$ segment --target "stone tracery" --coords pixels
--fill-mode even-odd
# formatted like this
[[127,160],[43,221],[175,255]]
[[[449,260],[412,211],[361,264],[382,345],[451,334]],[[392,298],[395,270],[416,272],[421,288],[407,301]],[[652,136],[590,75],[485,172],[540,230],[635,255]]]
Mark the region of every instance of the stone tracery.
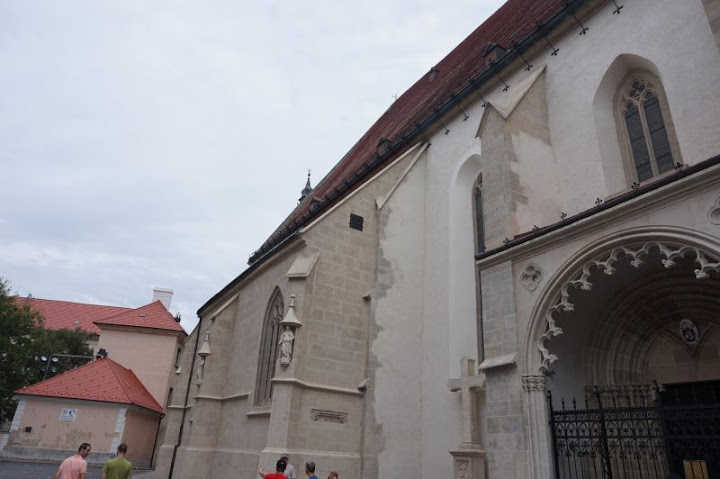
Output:
[[720,225],[720,196],[715,201],[710,208],[708,212],[708,221],[712,224],[716,225]]
[[526,266],[526,267],[520,277],[520,281],[522,285],[526,287],[529,291],[533,291],[537,288],[543,277],[543,273],[541,269],[537,266],[531,263]]
[[713,259],[697,247],[666,242],[651,241],[634,245],[616,247],[598,259],[588,261],[577,274],[573,275],[573,279],[565,282],[561,288],[559,298],[545,313],[545,319],[547,323],[547,330],[539,337],[538,348],[541,354],[540,373],[546,373],[550,365],[558,360],[557,356],[551,353],[546,345],[546,341],[556,336],[563,334],[563,330],[556,323],[555,314],[561,312],[574,311],[574,305],[569,298],[571,288],[578,288],[585,291],[590,291],[593,286],[591,278],[595,268],[611,277],[616,271],[615,264],[623,257],[629,258],[629,262],[633,267],[638,268],[644,264],[646,258],[654,248],[658,250],[661,258],[661,264],[667,269],[676,266],[679,260],[690,254],[694,255],[694,262],[698,267],[694,270],[695,278],[700,279],[708,279],[710,272],[720,272],[720,261]]

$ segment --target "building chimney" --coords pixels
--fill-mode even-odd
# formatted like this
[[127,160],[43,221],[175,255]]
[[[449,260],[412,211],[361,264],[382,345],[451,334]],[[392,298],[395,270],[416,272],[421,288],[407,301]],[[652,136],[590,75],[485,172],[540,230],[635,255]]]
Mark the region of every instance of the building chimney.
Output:
[[171,301],[173,294],[173,290],[164,288],[153,288],[153,294],[152,303],[159,300],[167,310],[170,308]]

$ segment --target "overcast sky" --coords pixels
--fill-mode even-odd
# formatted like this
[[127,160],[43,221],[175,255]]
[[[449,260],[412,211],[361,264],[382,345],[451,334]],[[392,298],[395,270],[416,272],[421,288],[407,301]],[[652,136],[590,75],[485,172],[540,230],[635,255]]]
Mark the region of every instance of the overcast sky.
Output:
[[315,185],[388,107],[396,94],[401,94],[502,4],[502,0],[458,0],[450,4],[430,0],[342,2],[335,1],[115,0],[7,0],[0,3],[0,276],[11,281],[14,292],[42,298],[136,307],[149,303],[154,286],[174,289],[172,313],[181,312],[186,330],[195,326],[197,308],[247,267],[247,259],[294,208],[310,168]]

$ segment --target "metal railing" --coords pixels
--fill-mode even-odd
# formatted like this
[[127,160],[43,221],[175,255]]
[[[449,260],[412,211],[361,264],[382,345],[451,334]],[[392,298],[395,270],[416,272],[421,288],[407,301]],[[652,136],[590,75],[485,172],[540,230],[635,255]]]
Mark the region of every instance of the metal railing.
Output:
[[587,387],[584,404],[579,407],[575,399],[568,403],[561,399],[560,410],[554,408],[552,396],[548,391],[548,402],[556,478],[561,479],[651,479],[672,478],[705,479],[720,477],[720,402],[700,404],[675,404],[663,402],[661,389],[651,386]]

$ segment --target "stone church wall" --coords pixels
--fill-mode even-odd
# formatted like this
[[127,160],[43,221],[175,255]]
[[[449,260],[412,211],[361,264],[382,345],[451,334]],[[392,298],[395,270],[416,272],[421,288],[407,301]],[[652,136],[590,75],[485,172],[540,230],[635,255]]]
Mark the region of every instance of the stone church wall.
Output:
[[[300,466],[305,460],[315,460],[319,471],[337,470],[345,477],[360,477],[363,426],[366,404],[364,400],[369,324],[369,306],[375,286],[378,218],[376,200],[385,196],[399,179],[411,159],[408,154],[300,234],[301,239],[286,248],[205,309],[200,326],[186,341],[178,384],[184,385],[191,374],[190,397],[181,446],[178,450],[173,477],[218,478],[257,475],[257,467],[271,467],[282,449],[290,452],[291,462]],[[293,361],[286,370],[277,365],[272,408],[253,406],[263,322],[268,303],[276,286],[282,291],[286,311],[292,294],[295,298],[296,313],[303,325],[296,332]],[[174,394],[168,414],[173,417],[159,456],[158,472],[163,475],[168,470],[174,442],[178,436],[184,393],[182,385]],[[317,262],[307,278],[288,278],[287,272],[299,257],[307,258],[317,254]],[[192,350],[198,337],[201,345],[207,332],[212,352],[200,374],[198,361],[191,367]],[[350,213],[364,217],[362,231],[349,228]]]

